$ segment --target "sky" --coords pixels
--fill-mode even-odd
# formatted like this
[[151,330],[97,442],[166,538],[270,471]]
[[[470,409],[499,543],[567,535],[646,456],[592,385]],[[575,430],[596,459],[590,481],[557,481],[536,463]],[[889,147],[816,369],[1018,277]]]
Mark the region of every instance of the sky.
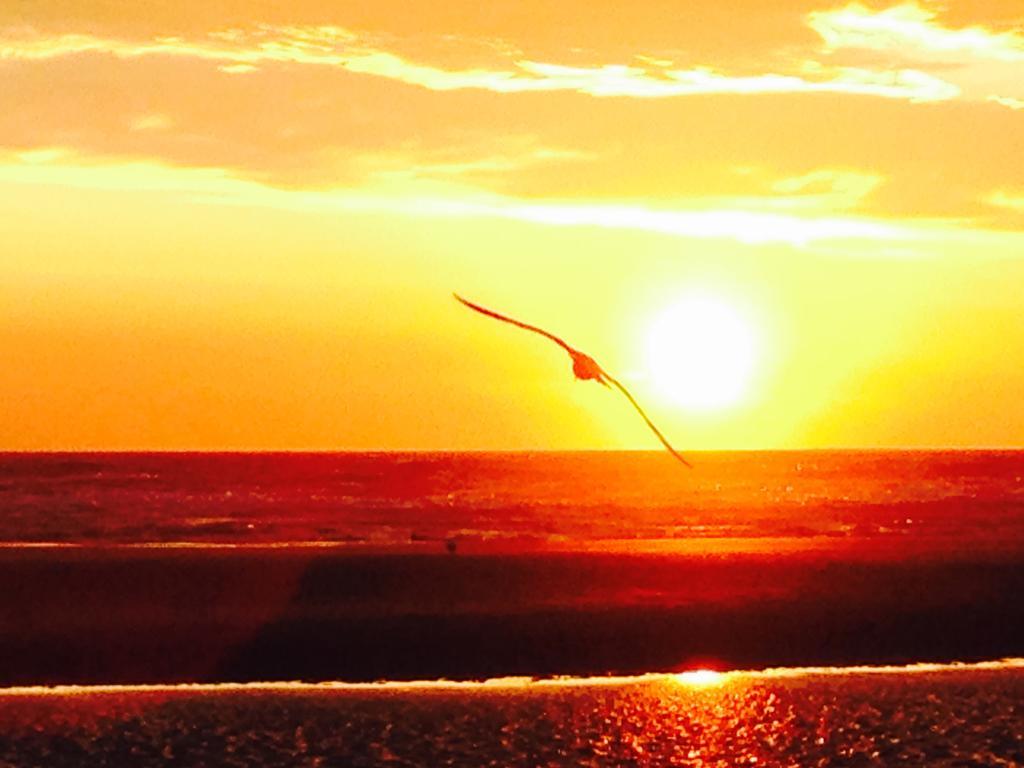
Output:
[[[623,399],[592,383],[573,382],[566,354],[549,342],[473,314],[452,300],[452,291],[557,332],[620,377],[673,442],[683,449],[1023,446],[1024,438],[1024,6],[1013,0],[849,4],[824,0],[473,2],[184,1],[166,4],[90,0],[13,1],[0,10],[0,449],[343,449],[347,450],[654,449],[659,445]],[[674,396],[688,381],[731,396],[713,406]],[[675,310],[696,298],[723,311],[693,315]],[[706,356],[720,353],[737,364],[713,369]]]

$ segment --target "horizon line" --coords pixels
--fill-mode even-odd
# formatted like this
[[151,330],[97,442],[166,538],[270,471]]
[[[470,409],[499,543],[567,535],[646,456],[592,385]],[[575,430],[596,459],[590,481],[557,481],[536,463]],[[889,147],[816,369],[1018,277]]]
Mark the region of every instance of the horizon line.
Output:
[[[662,450],[651,448],[472,448],[468,449],[448,448],[335,448],[321,447],[299,448],[250,448],[228,447],[207,448],[89,447],[67,448],[0,448],[0,456],[29,455],[86,455],[109,454],[132,455],[399,455],[537,455],[598,454],[660,454]],[[932,445],[928,446],[844,446],[749,448],[687,448],[688,453],[707,454],[802,453],[947,453],[951,452],[972,453],[1024,452],[1024,445],[985,445],[953,446]]]

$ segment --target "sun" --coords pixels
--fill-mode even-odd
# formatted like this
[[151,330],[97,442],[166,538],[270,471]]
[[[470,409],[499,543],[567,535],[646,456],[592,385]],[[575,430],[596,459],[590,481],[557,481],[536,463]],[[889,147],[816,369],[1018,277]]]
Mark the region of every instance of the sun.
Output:
[[685,409],[695,411],[715,411],[734,405],[745,397],[757,360],[757,341],[752,325],[735,305],[714,294],[696,293],[682,298],[662,312],[655,320],[648,334],[647,353],[648,370],[654,385],[665,398]]

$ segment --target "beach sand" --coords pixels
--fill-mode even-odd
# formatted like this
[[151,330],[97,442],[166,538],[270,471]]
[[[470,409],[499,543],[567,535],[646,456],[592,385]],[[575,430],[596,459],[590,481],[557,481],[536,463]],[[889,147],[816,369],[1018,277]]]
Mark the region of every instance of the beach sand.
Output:
[[799,548],[788,553],[738,550],[705,555],[683,548],[652,548],[635,555],[615,546],[604,552],[430,553],[414,548],[402,553],[359,552],[325,547],[249,548],[5,548],[0,557],[0,685],[307,680],[481,679],[507,675],[585,675],[677,670],[695,666],[738,668],[992,659],[1024,654],[1024,561],[1017,554],[913,553],[895,545],[888,548]]

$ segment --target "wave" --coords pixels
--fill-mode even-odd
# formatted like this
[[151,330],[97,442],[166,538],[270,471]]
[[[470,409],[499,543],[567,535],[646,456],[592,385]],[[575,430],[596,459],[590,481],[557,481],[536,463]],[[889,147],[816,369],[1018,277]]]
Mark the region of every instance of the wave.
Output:
[[777,667],[748,670],[723,670],[695,669],[672,672],[654,672],[636,675],[575,677],[571,676],[536,677],[513,676],[474,680],[451,680],[447,679],[400,681],[353,682],[335,681],[313,682],[293,681],[146,684],[19,686],[0,688],[0,697],[76,696],[106,694],[161,693],[297,692],[394,691],[444,690],[463,691],[523,690],[536,688],[640,685],[655,683],[671,683],[701,687],[734,681],[815,677],[940,674],[972,672],[1000,672],[1024,670],[1024,657],[1010,657],[1001,659],[971,662],[958,661],[941,663],[923,662],[904,665],[880,665]]

